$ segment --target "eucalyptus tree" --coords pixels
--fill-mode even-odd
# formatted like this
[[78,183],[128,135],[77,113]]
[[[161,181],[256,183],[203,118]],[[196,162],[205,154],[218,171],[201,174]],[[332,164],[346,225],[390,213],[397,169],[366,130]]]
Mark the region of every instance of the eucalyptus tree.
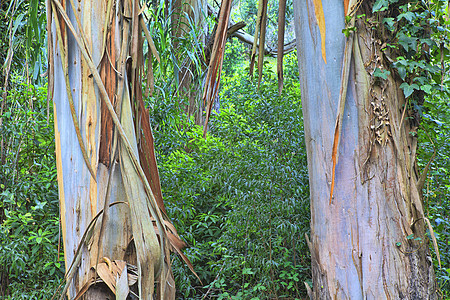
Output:
[[197,124],[201,124],[202,105],[199,105],[200,96],[202,71],[206,68],[205,59],[203,53],[206,42],[206,33],[207,0],[173,0],[171,17],[174,53],[177,53],[178,63],[174,62],[175,74],[177,76],[178,92],[181,97],[186,98],[187,102],[184,107],[185,113],[189,116],[194,115]]
[[[429,252],[426,232],[428,228],[433,238],[433,230],[424,212],[421,193],[427,170],[420,170],[416,163],[418,117],[412,103],[420,105],[425,89],[413,83],[424,71],[411,68],[408,72],[399,64],[407,58],[416,59],[427,55],[427,47],[416,45],[434,44],[427,32],[427,18],[432,16],[422,2],[390,1],[307,0],[294,2],[295,19],[305,133],[310,181],[311,209],[311,238],[309,245],[311,250],[313,287],[306,286],[312,299],[437,299],[437,294],[432,261]],[[403,27],[413,23],[424,24],[408,34],[398,37]],[[408,39],[409,45],[401,38]]]
[[117,299],[126,299],[127,295],[138,294],[141,299],[154,299],[154,287],[157,282],[156,296],[161,299],[175,299],[174,281],[170,267],[170,249],[180,250],[184,246],[167,218],[162,198],[148,113],[144,106],[141,83],[144,72],[143,43],[147,42],[155,57],[159,58],[145,23],[145,19],[138,1],[71,1],[47,0],[49,63],[49,95],[54,102],[56,156],[60,204],[60,210],[66,269],[66,284],[61,294],[61,298],[68,294],[69,298],[104,299],[115,294]]

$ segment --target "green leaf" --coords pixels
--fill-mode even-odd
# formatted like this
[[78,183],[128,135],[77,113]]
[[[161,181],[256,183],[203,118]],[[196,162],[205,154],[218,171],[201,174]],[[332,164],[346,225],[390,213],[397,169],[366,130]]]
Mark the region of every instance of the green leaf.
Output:
[[254,273],[251,268],[244,268],[242,272],[243,275],[253,275]]
[[343,29],[342,32],[342,34],[343,32],[346,37],[349,37],[350,33],[356,31],[356,27],[350,27]]
[[394,29],[395,19],[393,18],[385,18],[384,17],[383,22],[387,25],[388,29],[392,31]]
[[399,67],[397,67],[397,71],[398,71],[399,75],[403,81],[404,80],[405,80],[407,72],[406,74],[406,68],[402,66]]
[[396,245],[398,247],[400,247],[402,243],[401,242],[397,242]]
[[414,239],[414,234],[410,234],[412,235],[408,235],[407,238],[409,240]]
[[23,26],[25,22],[23,21],[23,17],[24,18],[26,14],[24,13],[21,14],[15,19],[12,32],[12,36],[14,36],[16,32],[18,27],[21,26]]
[[409,12],[401,13],[402,14],[398,15],[397,20],[399,21],[404,18],[410,22],[411,22],[414,17],[415,16],[413,12],[407,11]]
[[377,0],[373,6],[372,11],[373,13],[377,12],[381,12],[387,10],[389,5],[389,2],[386,0]]
[[424,84],[426,85],[423,85],[419,88],[423,91],[428,94],[432,93],[431,92],[432,86],[428,84]]
[[386,70],[381,70],[380,68],[376,68],[374,71],[373,75],[376,77],[382,78],[382,79],[386,80],[388,75],[390,75],[390,71]]
[[419,90],[419,86],[416,84],[412,84],[410,85],[405,82],[400,85],[400,86],[403,90],[405,98],[409,97],[414,91],[415,90]]
[[398,36],[398,42],[406,51],[410,50],[408,49],[415,50],[417,45],[417,40],[416,38],[407,36],[403,33],[399,33]]

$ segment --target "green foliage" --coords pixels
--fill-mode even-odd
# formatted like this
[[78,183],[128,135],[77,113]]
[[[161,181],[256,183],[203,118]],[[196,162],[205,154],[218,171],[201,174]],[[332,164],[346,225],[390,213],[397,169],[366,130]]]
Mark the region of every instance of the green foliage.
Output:
[[[34,83],[42,83],[41,75],[46,69],[46,25],[45,2],[41,0],[33,0],[29,1],[20,0],[16,1],[2,1],[0,7],[0,59],[3,71],[7,71],[10,65],[13,72],[27,78]],[[3,87],[5,72],[0,73],[0,82]]]
[[[152,64],[155,83],[155,90],[159,97],[168,98],[170,94],[176,93],[177,95],[181,92],[179,86],[183,78],[180,78],[180,71],[187,68],[190,73],[194,75],[195,83],[194,81],[191,88],[198,88],[201,84],[202,73],[205,67],[204,62],[204,48],[203,41],[205,33],[204,28],[195,24],[195,20],[186,13],[183,14],[185,20],[174,25],[173,21],[181,18],[180,13],[175,12],[175,8],[171,6],[166,7],[167,1],[160,0],[156,8],[148,11],[149,17],[149,30],[160,58],[162,62],[158,62],[153,56]],[[181,27],[183,28],[180,36],[176,36]],[[149,52],[146,42],[144,52]],[[210,21],[207,17],[205,23]],[[202,11],[201,14],[207,14]],[[144,64],[148,65],[148,61]]]
[[[166,15],[162,0],[154,11],[150,11],[149,28],[161,58],[161,64],[153,60],[156,89],[154,96],[148,99],[164,196],[168,212],[181,236],[191,246],[184,250],[202,281],[202,286],[178,257],[173,264],[179,299],[200,299],[204,296],[221,299],[270,299],[277,298],[298,299],[306,297],[303,282],[311,282],[309,254],[303,237],[309,230],[309,197],[297,61],[295,52],[285,56],[285,81],[283,94],[278,97],[274,61],[267,61],[260,92],[247,76],[246,47],[235,39],[226,46],[220,97],[220,112],[213,113],[208,134],[204,140],[202,129],[184,115],[185,100],[179,97],[179,69],[188,63],[198,79],[194,86],[200,86],[203,50],[200,42],[202,33],[190,20],[184,36],[174,40],[170,14]],[[50,299],[63,274],[62,256],[58,254],[59,221],[52,120],[47,125],[45,89],[28,86],[16,78],[8,95],[1,118],[0,135],[3,140],[0,169],[0,290],[1,299]],[[392,74],[403,80],[402,88],[411,108],[420,116],[418,160],[420,172],[436,152],[424,190],[424,203],[435,232],[441,255],[442,269],[437,268],[437,260],[433,259],[440,289],[444,297],[450,297],[450,147],[448,143],[450,136],[449,80],[447,75],[449,50],[448,9],[445,1],[400,3],[395,0],[377,0],[372,8],[378,17],[379,30],[391,36],[384,49],[386,57],[397,57],[388,69],[375,69],[373,76],[382,81]],[[29,76],[38,79],[45,59],[43,5],[37,1],[20,1],[14,13],[7,14],[9,3],[3,2],[0,8],[1,30],[0,59],[4,62],[8,53],[9,33],[12,28],[15,54],[12,63],[13,73],[27,75],[25,65],[29,61]],[[246,20],[249,33],[254,31],[257,0],[237,2],[232,13],[235,21]],[[269,3],[269,20],[268,45],[275,45],[277,1]],[[292,14],[292,3],[287,2],[288,20]],[[421,237],[408,236],[416,240]]]
[[[246,32],[253,36],[256,28],[256,20],[258,8],[258,0],[248,0],[242,1],[234,1],[231,13],[231,19],[235,22],[243,21],[247,25],[244,29]],[[268,0],[268,13],[267,11],[268,20],[266,30],[266,46],[272,49],[277,47],[278,16],[279,8],[279,1],[273,0]],[[287,0],[286,7],[286,19],[285,38],[285,42],[291,41],[295,39],[294,26],[292,21],[293,19],[293,0]]]
[[[244,79],[245,75],[237,73],[234,77],[224,79],[224,87],[221,94],[224,107],[211,124],[211,132],[224,140],[231,158],[218,166],[225,175],[220,185],[226,186],[232,208],[228,214],[225,231],[221,239],[224,250],[224,257],[217,263],[216,270],[222,262],[225,267],[224,276],[230,276],[233,280],[226,279],[227,287],[224,291],[234,292],[238,298],[240,293],[248,293],[248,288],[253,292],[249,295],[263,299],[273,297],[300,297],[303,286],[302,282],[308,277],[309,259],[304,254],[307,250],[302,236],[309,230],[309,195],[306,165],[306,154],[303,137],[303,130],[298,77],[292,76],[297,84],[287,85],[283,95],[278,97],[275,73],[267,71],[259,93],[254,83]],[[245,283],[250,284],[246,290]],[[259,287],[264,287],[264,293]]]
[[225,58],[223,62],[222,76],[227,77],[232,77],[235,73],[244,68],[248,67],[248,60],[251,49],[238,40],[236,37],[231,37],[227,42],[225,49]]
[[[412,104],[423,103],[424,94],[431,95],[438,89],[448,94],[448,88],[442,84],[443,77],[442,70],[445,63],[441,60],[444,48],[447,48],[449,36],[448,22],[445,13],[446,1],[435,1],[431,3],[413,2],[406,4],[400,3],[396,0],[377,0],[373,7],[373,11],[377,13],[378,18],[384,25],[390,37],[390,42],[385,45],[383,49],[387,58],[392,62],[391,66],[398,76],[404,81],[400,87],[403,91],[406,98],[411,97]],[[374,76],[386,79],[386,75],[382,74],[381,70],[375,69]]]
[[[434,249],[433,253],[435,269],[440,289],[445,299],[450,297],[450,205],[449,199],[450,189],[449,171],[450,167],[450,148],[448,144],[450,125],[450,108],[448,102],[450,94],[450,82],[445,70],[448,69],[450,38],[448,11],[448,1],[435,1],[427,2],[415,1],[406,3],[393,0],[377,0],[373,8],[373,12],[378,12],[378,16],[392,37],[391,42],[386,45],[385,52],[389,57],[390,53],[396,53],[396,59],[391,66],[397,76],[404,81],[400,87],[408,101],[410,109],[414,110],[420,122],[418,130],[418,162],[421,173],[431,159],[431,165],[427,181],[423,191],[428,217],[433,225],[439,248],[442,268],[439,268]],[[436,157],[432,161],[432,154],[436,152]],[[427,240],[431,239],[429,231]]]
[[[181,298],[199,298],[209,289],[209,296],[225,299],[265,299],[276,296],[298,298],[305,294],[303,282],[308,278],[309,260],[303,236],[309,229],[309,209],[308,186],[301,114],[298,74],[295,53],[286,56],[286,69],[290,70],[282,97],[278,96],[276,77],[272,71],[265,72],[260,94],[257,90],[256,83],[249,80],[243,68],[229,63],[234,61],[239,44],[235,44],[226,54],[229,68],[223,79],[223,87],[220,96],[221,106],[220,113],[214,113],[206,140],[202,134],[202,128],[184,119],[175,117],[168,111],[176,99],[166,99],[165,103],[152,100],[150,108],[154,127],[163,191],[168,210],[180,234],[192,246],[185,250],[205,286],[202,290],[196,279],[185,270],[185,266],[175,259],[174,267]],[[168,142],[172,138],[177,142]]]
[[0,129],[3,145],[1,156],[0,173],[0,273],[1,280],[0,294],[15,299],[31,298],[36,299],[48,299],[63,274],[63,269],[57,253],[59,238],[58,196],[56,182],[55,154],[53,135],[53,121],[47,123],[46,100],[46,88],[36,88],[25,84],[16,78],[13,82],[15,89],[9,92],[6,101],[5,110],[1,116],[2,122]]
[[440,92],[430,98],[424,103],[421,127],[419,131],[419,144],[421,145],[418,151],[419,164],[421,165],[421,171],[430,160],[434,152],[436,152],[436,156],[431,165],[428,178],[424,190],[424,200],[427,210],[428,216],[433,226],[439,248],[442,268],[437,267],[436,253],[433,253],[433,260],[435,264],[435,270],[441,290],[446,297],[450,297],[450,203],[449,199],[450,191],[450,148],[448,142],[450,138],[450,108],[446,97],[439,97]]

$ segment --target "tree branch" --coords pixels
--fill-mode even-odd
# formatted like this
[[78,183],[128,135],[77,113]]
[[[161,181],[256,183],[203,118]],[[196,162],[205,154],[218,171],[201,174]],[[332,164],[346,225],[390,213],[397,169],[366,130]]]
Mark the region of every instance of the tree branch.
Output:
[[[237,37],[241,41],[249,45],[253,45],[254,37],[241,29],[247,25],[243,22],[236,23],[230,19],[229,24],[227,31],[227,38],[232,37]],[[296,46],[296,41],[295,39],[284,45],[284,55],[294,50]],[[276,57],[277,53],[277,49],[273,49],[265,46],[264,54],[272,57]],[[217,13],[212,6],[208,4],[208,15],[213,15],[217,21]],[[259,47],[259,44],[256,45]],[[212,46],[212,41],[211,44]]]

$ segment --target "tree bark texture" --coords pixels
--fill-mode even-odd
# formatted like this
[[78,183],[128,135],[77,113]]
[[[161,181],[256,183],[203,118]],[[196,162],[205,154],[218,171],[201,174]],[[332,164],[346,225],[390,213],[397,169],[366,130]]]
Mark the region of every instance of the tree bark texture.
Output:
[[[304,122],[311,196],[311,247],[313,286],[312,299],[437,299],[433,267],[425,234],[426,226],[418,183],[418,169],[415,161],[417,145],[416,135],[417,123],[400,87],[401,81],[391,74],[386,80],[372,76],[375,68],[388,69],[389,65],[380,49],[384,39],[377,30],[375,19],[371,14],[371,2],[363,4],[357,14],[366,13],[367,18],[357,19],[353,42],[348,87],[342,126],[333,197],[329,203],[332,180],[332,150],[343,66],[346,38],[342,31],[345,27],[344,2],[332,0],[295,0],[294,7]],[[407,239],[413,235],[416,239]]]
[[[65,1],[49,0],[47,6],[51,29],[49,33],[50,54],[54,59],[49,68],[49,77],[53,84],[53,90],[49,91],[54,102],[56,156],[60,204],[60,210],[66,270],[70,270],[71,263],[75,260],[75,274],[70,283],[68,294],[70,299],[83,294],[84,299],[105,299],[112,294],[111,288],[104,284],[91,285],[98,277],[94,270],[103,262],[125,261],[137,267],[139,292],[141,299],[153,299],[154,280],[161,269],[161,251],[153,224],[158,218],[151,214],[148,197],[152,198],[145,187],[147,183],[133,161],[132,156],[138,157],[138,139],[143,142],[136,127],[137,111],[135,99],[139,98],[140,89],[138,77],[141,66],[137,64],[138,48],[143,43],[139,35],[138,1]],[[119,135],[118,125],[114,123],[106,103],[110,103],[117,114],[123,135]],[[92,231],[87,230],[91,222],[99,214]],[[126,64],[132,70],[127,80]],[[83,158],[82,148],[86,150],[88,162]],[[78,129],[82,139],[81,145],[77,136]],[[82,252],[77,262],[77,248]],[[70,99],[73,99],[74,106],[71,110]],[[135,85],[130,87],[131,76]],[[88,165],[94,170],[91,176]],[[75,30],[70,30],[69,21]],[[135,61],[126,61],[131,56]],[[111,208],[108,204],[116,203]]]

